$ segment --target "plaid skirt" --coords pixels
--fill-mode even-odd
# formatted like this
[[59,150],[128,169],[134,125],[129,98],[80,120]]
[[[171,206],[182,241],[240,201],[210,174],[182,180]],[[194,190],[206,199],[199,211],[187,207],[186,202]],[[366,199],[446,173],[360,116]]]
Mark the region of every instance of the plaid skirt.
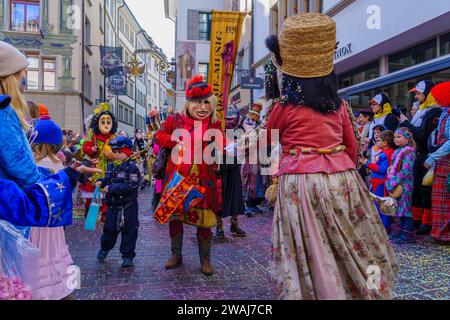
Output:
[[444,241],[450,241],[450,194],[446,189],[447,176],[450,174],[450,154],[444,158],[438,161],[437,161],[435,170],[432,193],[432,217],[433,221],[432,228],[432,237],[437,240]]

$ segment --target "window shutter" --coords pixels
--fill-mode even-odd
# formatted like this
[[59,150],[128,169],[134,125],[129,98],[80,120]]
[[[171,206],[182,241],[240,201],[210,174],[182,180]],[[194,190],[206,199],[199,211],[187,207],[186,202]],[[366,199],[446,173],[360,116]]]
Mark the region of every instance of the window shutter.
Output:
[[187,35],[187,39],[190,40],[199,40],[198,22],[199,20],[199,11],[197,10],[188,10],[188,18]]

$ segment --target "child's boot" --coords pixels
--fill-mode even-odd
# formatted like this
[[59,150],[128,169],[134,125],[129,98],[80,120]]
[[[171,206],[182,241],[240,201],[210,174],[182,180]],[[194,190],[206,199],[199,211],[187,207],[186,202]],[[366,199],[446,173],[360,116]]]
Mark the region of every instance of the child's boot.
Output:
[[245,237],[246,236],[246,232],[242,230],[239,226],[238,218],[237,216],[233,216],[231,219],[231,222],[230,231],[233,235],[234,236],[241,237]]

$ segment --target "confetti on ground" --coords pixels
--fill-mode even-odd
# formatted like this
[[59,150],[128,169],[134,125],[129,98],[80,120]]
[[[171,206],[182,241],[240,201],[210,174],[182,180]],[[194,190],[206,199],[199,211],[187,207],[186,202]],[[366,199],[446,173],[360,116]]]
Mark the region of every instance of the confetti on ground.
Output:
[[[82,210],[78,213],[73,226],[66,228],[66,237],[74,263],[81,268],[81,289],[74,294],[77,299],[90,300],[109,299],[107,300],[153,299],[187,300],[191,299],[210,300],[218,299],[257,300],[276,299],[268,265],[272,219],[272,215],[269,211],[251,218],[241,217],[241,226],[247,233],[247,238],[232,238],[228,232],[229,219],[225,220],[226,239],[219,241],[215,240],[212,249],[212,263],[216,273],[212,277],[206,277],[201,274],[195,235],[196,229],[190,226],[185,226],[183,254],[183,266],[174,270],[164,270],[164,264],[170,255],[170,241],[167,226],[160,225],[151,216],[150,206],[151,198],[147,191],[140,194],[140,225],[135,268],[131,270],[120,270],[121,259],[119,251],[120,241],[104,263],[97,262],[96,256],[99,249],[99,241],[101,234],[101,226],[94,232],[85,231],[82,218]],[[419,238],[416,244],[394,245],[400,268],[394,293],[395,299],[407,300],[422,299],[450,299],[450,250],[448,246],[438,245],[424,238]]]

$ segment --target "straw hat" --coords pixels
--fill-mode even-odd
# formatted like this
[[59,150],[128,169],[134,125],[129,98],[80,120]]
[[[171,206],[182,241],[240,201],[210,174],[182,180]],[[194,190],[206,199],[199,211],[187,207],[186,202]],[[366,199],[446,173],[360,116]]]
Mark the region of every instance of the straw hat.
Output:
[[300,78],[312,78],[326,76],[332,73],[334,61],[334,52],[336,48],[336,23],[328,16],[317,13],[303,13],[287,18],[283,24],[279,40],[274,36],[270,36],[266,41],[266,45],[274,55],[272,58],[274,64],[285,74]]

